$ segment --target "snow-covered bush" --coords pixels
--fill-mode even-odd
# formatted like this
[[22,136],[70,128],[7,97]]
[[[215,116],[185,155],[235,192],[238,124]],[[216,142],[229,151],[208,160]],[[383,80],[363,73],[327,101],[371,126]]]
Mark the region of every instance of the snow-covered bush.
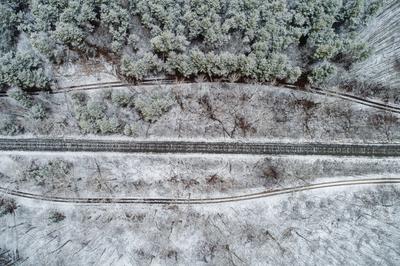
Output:
[[17,209],[17,205],[14,199],[1,197],[0,200],[0,217],[4,216],[5,215],[15,213],[13,212]]
[[15,1],[11,1],[7,3],[3,2],[0,3],[0,54],[12,50],[17,40],[18,32],[18,28],[19,18],[18,14],[19,8],[19,4],[11,2],[17,2]]
[[[95,22],[96,22],[99,10],[99,4],[94,1],[81,1],[77,0],[61,1],[36,0],[31,2],[30,7],[31,10],[29,20],[26,24],[27,30],[33,40],[34,46],[37,46],[39,51],[43,48],[46,52],[45,55],[51,58],[58,54],[62,54],[62,50],[68,47],[71,49],[77,49],[84,52],[88,49],[85,41],[87,36],[93,31]],[[46,47],[42,40],[37,37],[42,35],[48,35],[50,47]],[[59,63],[61,58],[56,57],[57,60],[52,61]],[[56,45],[51,41],[57,41]],[[54,51],[50,52],[51,47]]]
[[50,37],[47,33],[41,32],[39,33],[32,33],[30,37],[31,39],[32,46],[38,51],[42,54],[46,56],[50,59],[54,59],[54,51],[57,49],[56,44],[54,39]]
[[30,51],[19,52],[15,53],[11,51],[0,58],[0,84],[5,84],[9,86],[17,86],[23,89],[37,88],[40,89],[48,89],[50,82],[50,78],[45,71],[43,62],[34,52],[30,50]]
[[178,54],[174,52],[171,52],[168,57],[166,63],[166,65],[167,73],[171,75],[186,77],[187,78],[193,75],[197,75],[197,70],[193,65],[192,61],[191,61],[189,56],[185,54]]
[[136,51],[139,49],[140,37],[137,35],[133,33],[131,33],[128,38],[128,45],[130,45],[133,50]]
[[89,101],[87,105],[87,111],[89,116],[96,119],[101,119],[105,116],[106,106],[101,102],[93,101]]
[[30,117],[33,119],[38,120],[42,120],[47,117],[47,114],[46,109],[43,104],[39,103],[32,106],[29,111],[30,111]]
[[8,94],[11,98],[15,100],[21,105],[26,108],[31,108],[33,104],[33,100],[32,99],[27,93],[23,91],[19,88],[12,88],[8,93]]
[[48,218],[50,222],[55,223],[57,223],[63,221],[65,219],[65,215],[61,212],[60,211],[52,210],[51,212],[50,210],[49,216]]
[[129,136],[134,136],[136,133],[137,129],[135,125],[131,125],[127,124],[124,126],[123,133],[124,135]]
[[87,101],[87,95],[85,93],[81,92],[76,92],[71,95],[71,99],[73,100],[74,104],[78,105],[82,105],[86,103]]
[[371,53],[371,48],[365,43],[361,41],[351,40],[346,40],[343,45],[341,51],[338,56],[338,61],[342,63],[346,63],[350,65],[354,63],[362,61],[368,58]]
[[121,107],[131,107],[134,103],[133,96],[127,93],[117,91],[113,91],[111,95],[111,102],[115,105]]
[[348,0],[344,2],[338,16],[342,27],[347,30],[355,30],[364,25],[371,19],[371,17],[375,16],[381,7],[384,1],[374,0]]
[[122,58],[120,68],[123,75],[134,80],[141,80],[152,73],[155,73],[160,71],[162,67],[162,62],[154,55],[147,53],[139,60],[135,60],[126,56]]
[[333,75],[336,73],[336,68],[331,64],[327,62],[325,62],[315,67],[312,71],[309,77],[309,79],[310,83],[315,84],[320,84],[327,80]]
[[100,130],[98,125],[96,122],[96,120],[88,119],[87,119],[82,118],[78,120],[78,124],[80,129],[82,133],[86,134],[93,133],[98,133]]
[[145,94],[139,95],[135,100],[135,107],[137,111],[140,115],[144,121],[151,123],[157,121],[162,115],[168,111],[175,102],[173,95],[166,93],[154,93],[149,95]]
[[118,118],[117,117],[114,117],[110,118],[104,118],[100,120],[97,120],[96,122],[99,127],[100,131],[102,134],[117,133],[119,132],[121,128],[121,124]]
[[188,45],[188,41],[187,43],[185,36],[177,36],[172,33],[173,32],[167,31],[165,31],[158,35],[152,39],[151,40],[152,49],[158,54],[165,55],[173,51],[177,52],[181,52],[185,50],[186,45]]
[[101,5],[101,22],[107,26],[109,31],[112,36],[111,48],[113,52],[120,52],[125,44],[126,40],[129,23],[129,15],[126,9],[125,9],[116,1],[103,1],[106,2]]
[[61,21],[56,24],[56,29],[54,33],[55,38],[59,41],[68,46],[72,48],[84,49],[84,45],[85,33],[83,30],[72,23],[64,22]]
[[340,45],[339,43],[333,44],[328,44],[324,43],[326,44],[321,44],[317,46],[315,51],[313,55],[314,58],[320,60],[327,60],[331,58],[338,53],[339,49],[340,49]]
[[224,34],[221,23],[223,20],[223,10],[225,1],[211,0],[197,0],[193,1],[184,1],[184,5],[182,5],[182,24],[186,26],[189,40],[203,39],[205,45],[212,47],[218,47],[226,43],[229,38],[227,34]]
[[81,102],[75,101],[74,106],[74,114],[78,121],[78,124],[83,134],[84,133],[99,133],[100,129],[98,122],[105,118],[106,113],[106,107],[103,103],[95,101],[88,101],[87,104],[85,99],[85,102]]
[[11,136],[16,135],[22,133],[24,129],[23,128],[16,120],[16,118],[9,115],[1,115],[0,118],[0,134],[3,135],[7,135]]
[[63,181],[69,174],[72,168],[72,164],[68,162],[61,160],[57,159],[49,162],[43,165],[40,165],[34,162],[27,167],[27,168],[22,171],[22,176],[23,180],[33,180],[36,184],[40,185],[44,185],[46,183],[52,184],[54,188],[58,183]]

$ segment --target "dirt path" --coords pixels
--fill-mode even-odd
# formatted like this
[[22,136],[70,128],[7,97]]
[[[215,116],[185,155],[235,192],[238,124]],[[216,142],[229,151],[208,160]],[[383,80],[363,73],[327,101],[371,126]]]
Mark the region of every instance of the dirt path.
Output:
[[342,187],[366,185],[375,185],[400,184],[400,178],[384,178],[382,179],[364,179],[340,181],[325,182],[274,190],[269,190],[255,193],[225,197],[207,198],[132,198],[107,197],[91,198],[76,198],[44,196],[0,187],[0,192],[7,195],[17,197],[42,201],[79,204],[158,204],[165,205],[188,204],[194,205],[205,204],[212,204],[244,201],[264,198],[286,194],[295,193],[305,191],[336,187]]

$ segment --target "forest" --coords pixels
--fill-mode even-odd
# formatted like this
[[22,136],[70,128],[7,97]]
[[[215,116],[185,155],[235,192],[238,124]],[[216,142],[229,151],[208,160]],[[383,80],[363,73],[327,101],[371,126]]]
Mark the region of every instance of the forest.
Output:
[[370,53],[370,46],[357,38],[357,32],[378,13],[384,2],[376,0],[301,0],[297,1],[283,0],[94,0],[0,0],[0,85],[2,89],[17,87],[23,90],[48,90],[54,82],[53,68],[62,64],[103,55],[117,67],[118,73],[129,81],[139,81],[146,77],[161,76],[212,81],[219,80],[250,82],[278,82],[306,84],[321,84],[334,75],[338,69],[348,70],[353,63],[366,59]]

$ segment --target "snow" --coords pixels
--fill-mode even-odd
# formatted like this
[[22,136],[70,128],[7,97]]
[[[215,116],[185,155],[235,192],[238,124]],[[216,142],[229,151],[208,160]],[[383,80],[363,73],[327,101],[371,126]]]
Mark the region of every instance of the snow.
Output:
[[[1,247],[13,250],[17,248],[24,265],[53,264],[66,265],[211,265],[316,265],[327,264],[331,265],[396,264],[400,262],[397,252],[400,233],[396,226],[399,216],[399,188],[394,186],[363,186],[317,190],[244,202],[205,206],[143,206],[139,205],[119,206],[115,205],[103,206],[94,206],[55,204],[28,204],[21,200],[14,219],[11,215],[0,218],[0,227],[6,229],[0,231]],[[50,223],[47,218],[49,211],[54,209],[63,212],[66,216],[65,220],[59,223]]]
[[[231,141],[248,142],[295,142],[345,143],[400,142],[400,121],[386,123],[378,121],[373,125],[374,118],[388,114],[385,112],[337,99],[277,87],[239,84],[235,85],[213,84],[180,85],[120,88],[116,89],[135,95],[150,95],[150,92],[171,93],[181,96],[183,104],[183,109],[176,103],[153,124],[145,122],[134,108],[119,108],[104,98],[104,93],[110,89],[85,91],[89,97],[103,102],[108,108],[107,117],[116,117],[125,123],[135,126],[135,135],[131,137],[115,134],[108,135],[92,134],[83,135],[80,131],[76,119],[73,114],[73,104],[70,97],[70,93],[63,94],[49,95],[51,112],[49,118],[43,121],[33,121],[23,117],[18,119],[26,128],[25,133],[16,137],[52,137],[93,139],[135,140]],[[205,108],[199,101],[204,96],[208,96],[215,116],[219,121],[211,119]],[[21,110],[6,99],[2,98],[4,113],[11,113],[20,114]],[[308,111],[301,105],[301,101],[310,101],[317,104]],[[244,129],[240,128],[237,120],[241,118],[248,127]],[[37,100],[44,99],[41,95]]]

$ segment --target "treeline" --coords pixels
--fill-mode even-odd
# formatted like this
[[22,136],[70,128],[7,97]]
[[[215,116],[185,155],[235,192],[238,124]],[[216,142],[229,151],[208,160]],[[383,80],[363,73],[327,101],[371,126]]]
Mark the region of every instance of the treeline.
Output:
[[26,89],[37,88],[46,89],[51,81],[51,66],[85,57],[92,57],[102,53],[110,54],[119,66],[120,73],[133,80],[140,80],[147,76],[163,74],[188,78],[203,77],[210,80],[221,78],[232,80],[281,81],[294,82],[300,79],[312,83],[321,83],[335,73],[337,67],[348,68],[355,62],[365,59],[369,53],[368,45],[356,39],[356,34],[379,10],[384,3],[379,0],[227,0],[67,0],[0,0],[0,85],[5,86],[16,86]]

